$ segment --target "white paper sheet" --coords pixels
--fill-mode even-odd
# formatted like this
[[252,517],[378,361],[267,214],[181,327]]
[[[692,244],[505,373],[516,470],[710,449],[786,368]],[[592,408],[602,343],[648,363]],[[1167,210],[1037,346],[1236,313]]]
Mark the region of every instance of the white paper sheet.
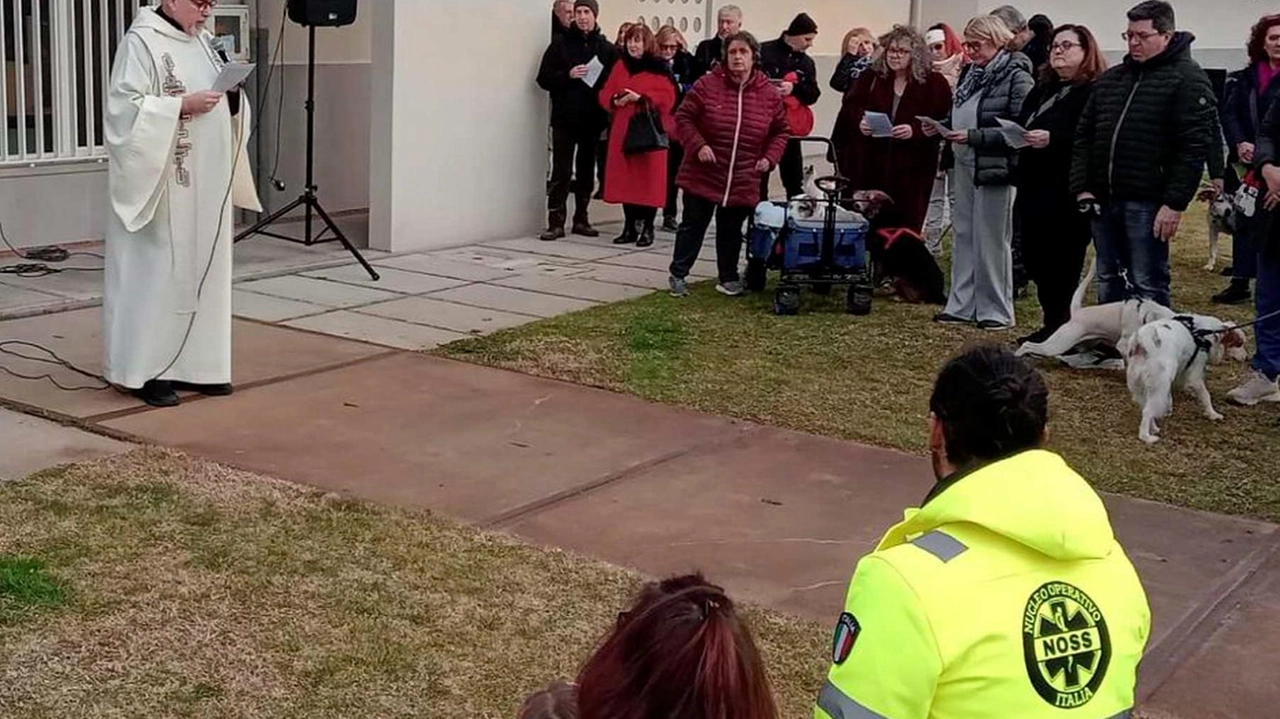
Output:
[[1009,146],[1014,149],[1021,149],[1030,145],[1025,139],[1026,130],[1016,123],[1000,118],[995,118],[1000,127],[1000,131]]
[[872,132],[872,137],[877,138],[887,138],[892,136],[893,124],[891,118],[885,113],[867,111],[864,116]]
[[604,70],[604,66],[598,56],[592,58],[586,65],[587,73],[581,80],[589,86],[595,87]]
[[924,116],[917,116],[916,119],[921,122],[922,126],[932,127],[940,134],[951,131],[944,123],[943,123],[933,118]]
[[223,68],[210,89],[215,92],[226,92],[239,86],[257,68],[256,64],[246,63],[227,63]]

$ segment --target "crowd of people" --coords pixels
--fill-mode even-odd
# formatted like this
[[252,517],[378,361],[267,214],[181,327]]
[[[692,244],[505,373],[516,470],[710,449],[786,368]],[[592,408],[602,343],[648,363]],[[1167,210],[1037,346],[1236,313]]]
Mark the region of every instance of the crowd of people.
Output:
[[[1138,667],[1150,634],[1151,614],[1139,577],[1114,536],[1105,507],[1088,482],[1056,455],[1045,450],[1049,395],[1045,380],[1033,367],[997,345],[973,348],[951,360],[938,375],[928,409],[929,442],[936,483],[919,508],[906,511],[904,521],[888,530],[875,551],[858,561],[833,633],[828,673],[814,701],[814,719],[907,719],[1015,716],[1023,719],[1129,717],[1133,711]],[[696,574],[648,584],[606,632],[573,681],[560,680],[527,698],[519,719],[776,719],[779,715],[763,660],[749,624],[725,591]]]
[[[924,32],[900,25],[878,37],[862,26],[844,35],[841,59],[827,85],[844,97],[831,137],[837,170],[851,180],[849,192],[879,190],[893,199],[874,224],[919,236],[935,257],[942,257],[945,229],[950,226],[950,293],[934,321],[1000,331],[1016,328],[1015,299],[1033,280],[1042,312],[1041,325],[1017,342],[1042,342],[1069,320],[1071,297],[1080,280],[1088,247],[1095,246],[1099,303],[1142,297],[1172,306],[1169,247],[1207,172],[1215,195],[1232,199],[1243,184],[1256,198],[1257,212],[1238,213],[1231,284],[1214,301],[1239,304],[1255,298],[1258,312],[1256,375],[1230,395],[1240,405],[1280,400],[1280,306],[1280,226],[1272,220],[1280,194],[1280,171],[1274,166],[1275,99],[1280,93],[1280,14],[1262,17],[1248,38],[1249,66],[1230,75],[1220,100],[1207,74],[1191,55],[1195,35],[1177,28],[1174,8],[1163,0],[1144,0],[1128,10],[1124,61],[1108,68],[1093,31],[1080,24],[1055,25],[1042,14],[1029,19],[1008,4],[969,21],[960,33],[941,23]],[[733,297],[744,293],[738,269],[744,231],[756,205],[769,199],[770,176],[776,169],[789,198],[804,194],[804,159],[797,140],[815,131],[812,108],[822,93],[809,52],[819,29],[813,18],[800,12],[777,39],[762,43],[743,29],[742,9],[728,4],[718,10],[716,34],[691,52],[677,28],[662,27],[657,43],[645,25],[625,26],[613,47],[598,30],[598,0],[562,0],[556,4],[556,35],[543,60],[538,83],[552,94],[553,159],[546,241],[563,237],[569,187],[579,202],[571,231],[594,237],[588,214],[597,141],[607,134],[603,197],[624,205],[627,219],[618,243],[652,244],[655,213],[663,209],[663,229],[677,233],[669,277],[672,295],[688,294],[687,278],[711,220],[716,218],[717,291]],[[636,133],[638,107],[666,134],[664,146],[628,153],[626,139]],[[582,82],[593,59],[605,67],[595,86]],[[868,113],[890,118],[884,130],[872,126]]]

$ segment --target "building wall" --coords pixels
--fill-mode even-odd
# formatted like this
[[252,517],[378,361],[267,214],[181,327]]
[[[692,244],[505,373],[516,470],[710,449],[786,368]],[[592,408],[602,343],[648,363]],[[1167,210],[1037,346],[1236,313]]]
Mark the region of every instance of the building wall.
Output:
[[[534,82],[538,62],[549,40],[550,3],[539,0],[378,0],[374,5],[374,54],[370,246],[399,252],[533,233],[543,222],[547,165],[548,100]],[[478,18],[484,18],[483,32],[476,29]]]
[[[315,155],[315,180],[323,207],[332,213],[369,207],[369,155],[371,86],[372,2],[358,3],[357,21],[351,26],[316,28]],[[255,166],[258,170],[260,198],[268,212],[293,200],[305,189],[306,99],[308,29],[285,20],[281,63],[256,109],[260,118]],[[261,72],[265,73],[281,27],[285,0],[258,0],[256,23],[262,33]],[[286,184],[285,191],[276,191],[270,181],[273,176]],[[280,160],[276,166],[277,144]],[[265,74],[257,80],[265,83]]]

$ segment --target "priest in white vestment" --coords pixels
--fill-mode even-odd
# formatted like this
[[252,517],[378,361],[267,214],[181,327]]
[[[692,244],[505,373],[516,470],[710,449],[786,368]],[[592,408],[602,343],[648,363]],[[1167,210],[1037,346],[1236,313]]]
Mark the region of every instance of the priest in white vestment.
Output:
[[163,0],[157,7],[142,7],[119,46],[105,100],[104,133],[109,159],[110,210],[105,233],[104,328],[106,380],[156,406],[176,406],[180,389],[222,396],[231,393],[231,304],[233,205],[261,212],[245,151],[250,125],[249,108],[236,91],[225,95],[210,91],[226,59],[204,27],[214,3],[207,0]]

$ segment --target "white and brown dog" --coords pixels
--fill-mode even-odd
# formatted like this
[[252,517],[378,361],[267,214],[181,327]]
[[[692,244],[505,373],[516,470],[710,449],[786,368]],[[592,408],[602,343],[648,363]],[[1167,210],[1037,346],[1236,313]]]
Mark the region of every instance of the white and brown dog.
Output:
[[1206,417],[1215,422],[1224,418],[1214,409],[1210,393],[1205,384],[1205,373],[1209,364],[1219,364],[1227,359],[1243,362],[1248,359],[1246,350],[1247,338],[1242,329],[1216,318],[1196,315],[1181,315],[1144,324],[1131,338],[1124,341],[1119,348],[1125,357],[1128,387],[1134,400],[1143,410],[1138,438],[1149,445],[1159,441],[1160,429],[1158,423],[1172,413],[1174,388],[1185,389],[1197,398]]
[[1197,197],[1198,200],[1208,204],[1208,223],[1209,255],[1207,263],[1203,268],[1207,271],[1214,271],[1218,260],[1220,238],[1223,233],[1234,235],[1236,231],[1235,205],[1232,198],[1227,194],[1218,192],[1215,187],[1210,186],[1201,189]]
[[1028,355],[1047,358],[1058,358],[1064,356],[1081,343],[1091,341],[1102,341],[1118,347],[1120,343],[1149,322],[1175,316],[1173,311],[1151,300],[1135,300],[1085,307],[1083,303],[1086,292],[1095,277],[1096,265],[1091,263],[1088,271],[1073,295],[1071,307],[1071,319],[1042,343],[1026,342],[1015,352],[1019,357]]

